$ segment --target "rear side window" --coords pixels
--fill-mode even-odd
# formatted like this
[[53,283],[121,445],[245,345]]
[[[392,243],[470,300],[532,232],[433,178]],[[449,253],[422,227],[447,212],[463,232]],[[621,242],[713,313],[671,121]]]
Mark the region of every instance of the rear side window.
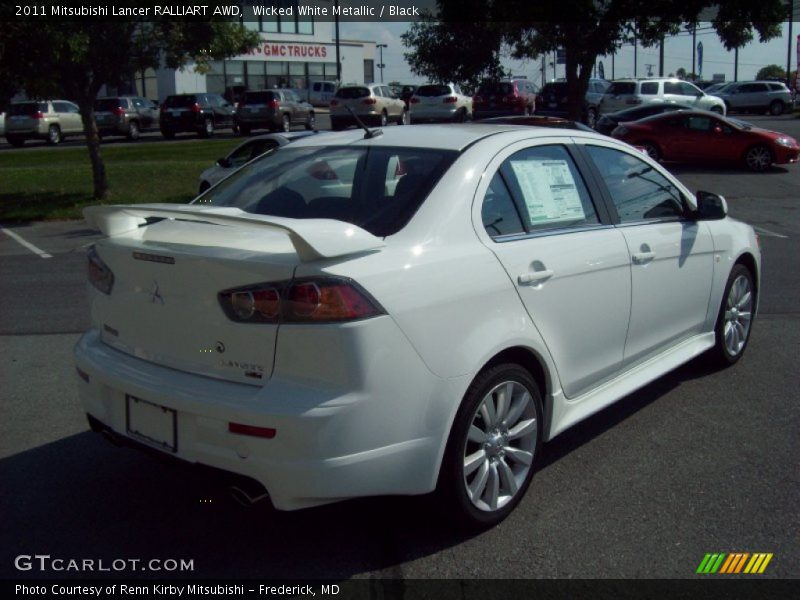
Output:
[[423,97],[431,97],[444,96],[452,93],[450,87],[446,85],[423,85],[418,88],[415,95]]
[[772,83],[768,84],[770,90],[773,91],[788,91],[788,90],[784,84],[778,83]]
[[491,181],[482,205],[482,221],[487,234],[494,239],[503,236],[525,233],[520,216],[510,192],[498,171]]
[[196,96],[192,95],[181,95],[179,96],[169,96],[165,101],[165,106],[168,108],[180,108],[189,107],[193,105],[197,102]]
[[500,170],[513,195],[517,198],[524,227],[530,231],[537,231],[584,226],[600,223],[589,193],[568,152],[561,146],[540,146],[519,151],[505,161]]
[[340,88],[336,93],[335,97],[341,99],[354,99],[365,98],[370,96],[370,90],[365,87],[347,87],[343,88]]
[[9,116],[29,116],[38,112],[47,113],[47,103],[26,102],[24,103],[12,104],[9,110]]
[[618,95],[634,94],[635,92],[636,82],[613,82],[609,87],[605,94]]
[[643,95],[658,95],[658,82],[642,82],[640,89],[640,93]]
[[457,152],[444,150],[383,147],[322,146],[296,148],[284,147],[253,162],[223,181],[204,196],[203,202],[219,206],[234,206],[251,213],[302,219],[325,218],[338,220],[358,225],[374,235],[382,237],[396,233],[404,227],[457,156]]
[[587,145],[585,148],[599,170],[608,189],[619,217],[622,223],[654,219],[679,218],[684,214],[684,205],[680,191],[653,167],[635,156],[610,148]]

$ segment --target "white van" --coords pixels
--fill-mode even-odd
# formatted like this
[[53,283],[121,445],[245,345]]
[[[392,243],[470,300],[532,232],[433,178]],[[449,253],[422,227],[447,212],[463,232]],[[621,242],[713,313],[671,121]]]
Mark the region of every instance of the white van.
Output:
[[337,88],[337,83],[333,81],[313,81],[309,89],[309,95],[308,102],[315,106],[328,106],[330,102],[333,98]]

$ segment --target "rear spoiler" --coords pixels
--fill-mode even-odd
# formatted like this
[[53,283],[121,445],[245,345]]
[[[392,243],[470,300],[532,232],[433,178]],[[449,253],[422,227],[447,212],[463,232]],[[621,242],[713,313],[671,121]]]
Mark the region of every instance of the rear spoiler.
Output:
[[136,205],[101,205],[86,207],[82,212],[89,225],[97,228],[105,235],[111,237],[135,230],[150,218],[165,218],[207,223],[226,226],[239,226],[280,231],[288,235],[300,259],[305,262],[354,254],[376,250],[386,245],[384,241],[355,225],[332,219],[296,219],[248,213],[237,208],[229,207],[165,204],[140,204]]

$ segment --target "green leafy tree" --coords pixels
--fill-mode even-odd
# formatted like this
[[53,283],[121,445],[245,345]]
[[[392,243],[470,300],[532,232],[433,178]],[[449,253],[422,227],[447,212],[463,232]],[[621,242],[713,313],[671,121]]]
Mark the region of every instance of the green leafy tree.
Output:
[[761,68],[756,75],[756,80],[773,79],[777,79],[786,80],[786,73],[785,69],[776,64],[772,64]]
[[62,97],[73,101],[79,106],[93,175],[94,198],[102,200],[109,196],[109,186],[101,153],[93,106],[99,90],[104,86],[117,86],[130,80],[135,72],[164,65],[170,68],[179,68],[191,61],[196,62],[200,70],[206,68],[210,60],[223,58],[245,52],[259,42],[258,34],[232,21],[191,19],[176,21],[166,19],[157,21],[84,19],[80,20],[15,20],[7,17],[0,28],[0,74],[14,89],[23,90],[29,98]]
[[[437,0],[438,11],[417,23],[403,36],[403,43],[409,50],[405,56],[414,73],[434,79],[452,81],[470,86],[483,77],[500,77],[503,73],[501,62],[504,55],[521,59],[534,59],[561,48],[565,49],[567,90],[570,119],[580,119],[590,76],[598,57],[614,53],[620,46],[634,41],[646,47],[659,43],[664,37],[677,32],[682,24],[698,22],[702,10],[712,7],[713,25],[727,49],[740,47],[752,41],[756,31],[763,42],[780,34],[780,24],[787,14],[782,0],[762,0],[757,5],[749,0],[729,0],[719,4],[711,0],[688,0],[678,3],[673,0],[562,0],[558,2],[539,3],[526,0]],[[464,23],[464,14],[486,16]]]
[[687,73],[686,69],[682,67],[678,68],[676,72],[676,76],[681,79],[686,79]]

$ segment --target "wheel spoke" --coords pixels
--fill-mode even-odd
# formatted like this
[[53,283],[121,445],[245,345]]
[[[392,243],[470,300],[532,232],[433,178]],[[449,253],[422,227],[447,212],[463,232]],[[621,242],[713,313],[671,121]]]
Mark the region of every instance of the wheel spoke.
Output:
[[531,400],[531,396],[526,390],[516,401],[512,403],[509,411],[506,416],[506,424],[509,426],[514,425],[522,414]]
[[504,450],[507,456],[514,461],[520,464],[528,466],[532,464],[533,458],[533,454],[531,453],[512,446],[505,446]]
[[525,436],[531,433],[535,432],[537,424],[535,418],[521,421],[514,427],[509,430],[509,440],[514,440]]
[[491,393],[484,398],[484,399],[480,408],[480,412],[483,418],[485,426],[488,428],[492,426],[496,423],[496,412],[493,398]]
[[484,443],[486,440],[486,433],[475,425],[471,425],[468,433],[468,437],[469,441],[480,444]]
[[498,423],[503,421],[506,417],[513,398],[513,391],[514,385],[512,382],[508,382],[505,387],[502,388],[497,391],[497,404],[496,419]]
[[751,295],[749,289],[738,301],[735,306],[739,309],[748,308],[750,307]]
[[483,464],[486,460],[486,451],[482,448],[464,459],[464,475],[469,476]]
[[477,501],[482,497],[485,490],[489,475],[490,470],[488,461],[484,461],[481,466],[471,484],[468,485],[468,491],[470,496],[473,501]]
[[497,467],[503,487],[506,489],[511,496],[515,495],[518,490],[518,486],[512,470],[506,462],[502,459],[497,462]]
[[500,481],[496,464],[492,464],[489,468],[489,479],[486,486],[488,490],[489,495],[487,503],[492,510],[496,510],[498,506]]

